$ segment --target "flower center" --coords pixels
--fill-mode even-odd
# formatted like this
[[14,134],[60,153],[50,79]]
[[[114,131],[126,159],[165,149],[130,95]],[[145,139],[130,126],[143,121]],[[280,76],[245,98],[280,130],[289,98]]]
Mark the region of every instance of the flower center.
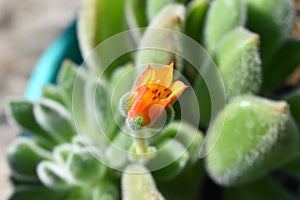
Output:
[[163,85],[156,83],[152,83],[144,85],[151,89],[152,97],[152,99],[153,101],[162,99],[169,98],[171,96],[172,92],[171,90]]

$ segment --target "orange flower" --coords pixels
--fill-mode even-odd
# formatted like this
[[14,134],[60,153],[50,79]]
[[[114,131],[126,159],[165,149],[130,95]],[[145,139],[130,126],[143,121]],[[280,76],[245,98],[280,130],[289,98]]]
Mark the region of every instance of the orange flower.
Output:
[[183,83],[184,82],[178,81],[173,82],[173,70],[174,64],[173,62],[169,65],[162,66],[155,70],[149,65],[147,69],[141,74],[135,83],[132,90],[133,94],[133,97],[129,104],[128,117],[132,119],[138,116],[142,116],[143,120],[143,126],[148,125],[157,120],[160,115],[164,110],[166,106],[171,105],[181,94],[188,86]]

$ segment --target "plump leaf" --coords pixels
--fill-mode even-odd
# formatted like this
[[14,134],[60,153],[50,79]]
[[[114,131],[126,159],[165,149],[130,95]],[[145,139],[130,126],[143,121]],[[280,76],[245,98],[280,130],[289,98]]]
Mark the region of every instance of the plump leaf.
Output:
[[133,141],[132,137],[127,133],[126,133],[121,130],[118,133],[115,137],[111,142],[111,143],[106,150],[105,154],[105,158],[107,161],[110,167],[118,169],[124,169],[129,162],[129,157],[128,159],[129,154],[129,150],[132,145]]
[[296,125],[289,113],[289,108],[286,102],[277,102],[250,96],[245,96],[234,99],[230,102],[225,109],[221,112],[213,123],[212,128],[208,131],[205,146],[209,151],[206,160],[206,167],[209,174],[217,183],[224,185],[235,185],[251,181],[281,166],[293,158],[297,151],[299,136],[298,130]]
[[[126,1],[125,2],[125,15],[127,24],[129,29],[139,28],[143,28],[147,26],[148,23],[146,15],[146,0],[128,0]],[[135,31],[132,33],[136,33],[133,36],[135,43],[138,43],[140,40],[142,36],[143,30],[138,30],[140,31]]]
[[75,129],[73,125],[72,119],[69,112],[60,104],[54,101],[46,99],[42,99],[34,105],[34,114],[40,126],[48,132],[59,142],[61,142],[70,141],[71,139],[76,133]]
[[10,100],[8,104],[8,116],[12,119],[24,130],[29,132],[38,137],[46,140],[49,142],[54,141],[50,134],[42,128],[37,122],[33,112],[33,103],[30,102],[26,100]]
[[187,9],[185,25],[185,32],[186,34],[202,44],[203,44],[203,39],[204,25],[207,12],[209,5],[209,1],[207,0],[193,0],[188,4]]
[[77,148],[75,147],[71,153],[68,158],[67,167],[67,171],[71,174],[73,179],[80,185],[84,185],[88,183],[94,183],[102,178],[105,173],[106,169],[106,168],[97,158],[95,152],[85,149],[86,147],[81,148]]
[[261,38],[261,53],[263,62],[267,62],[275,52],[281,43],[288,35],[290,30],[293,26],[295,14],[295,10],[292,0],[276,0],[278,1],[270,0],[263,0],[265,1],[257,0],[245,0],[247,6],[248,14],[247,23],[247,27],[251,30],[259,34]]
[[33,139],[27,138],[17,138],[19,139],[15,140],[13,144],[8,148],[7,155],[8,162],[12,170],[13,174],[12,174],[16,179],[21,180],[37,180],[37,175],[36,170],[37,166],[40,162],[44,160],[48,160],[52,159],[51,156],[50,152],[49,152],[45,150],[36,143]]
[[183,0],[150,0],[152,1],[147,1],[147,7],[146,5],[147,11],[147,16],[149,21],[153,20],[156,16],[163,8],[169,4],[174,3],[180,3],[185,1]]
[[149,171],[143,166],[135,164],[136,165],[131,165],[127,167],[123,173],[122,178],[122,199],[125,200],[147,200],[151,199],[160,200],[164,200],[163,196],[160,193],[157,189],[154,181]]
[[[82,69],[78,70],[76,65],[71,62],[72,61],[66,60],[62,65],[62,66],[57,78],[57,84],[58,82],[57,90],[61,90],[61,93],[64,104],[67,108],[71,110],[72,108],[73,93],[74,89],[78,90],[83,83],[83,75],[79,72],[83,71]],[[76,89],[75,86],[75,82],[76,84]]]
[[147,165],[149,169],[154,170],[153,172],[153,176],[158,180],[169,180],[173,178],[177,175],[183,170],[187,163],[189,159],[189,154],[188,154],[186,149],[181,143],[174,139],[166,139],[156,146],[157,150],[155,157],[148,162]]
[[[111,115],[111,101],[109,97],[108,87],[100,81],[95,80],[91,80],[86,84],[84,97],[85,99],[85,104],[84,108],[86,112],[85,115],[88,119],[87,120],[87,124],[85,132],[94,142],[102,146],[107,144],[105,137],[109,137],[110,133],[108,133],[108,128],[112,122],[114,123],[113,119]],[[80,123],[80,121],[77,122]]]
[[134,68],[133,64],[130,63],[114,71],[114,72],[111,79],[112,87],[111,85],[112,90],[111,94],[112,96],[111,98],[113,106],[117,108],[117,110],[119,106],[119,102],[122,96],[126,93],[130,91],[132,87],[135,80],[134,77],[134,71],[133,73]]
[[239,27],[231,31],[222,38],[224,39],[220,43],[216,51],[216,55],[217,65],[219,69],[224,82],[227,97],[230,98],[243,94],[255,93],[259,91],[262,80],[261,75],[261,63],[259,55],[259,36],[241,27]]
[[199,152],[203,139],[203,133],[196,128],[184,122],[175,121],[171,123],[166,127],[158,134],[154,137],[152,142],[150,143],[154,146],[167,139],[175,139],[185,147],[188,151],[191,160],[195,161],[198,157],[199,156]]
[[71,155],[74,150],[74,145],[67,143],[63,144],[62,144],[55,147],[53,151],[53,157],[55,161],[55,162],[61,165],[65,165],[67,162],[69,155]]
[[162,9],[151,22],[144,34],[139,46],[140,50],[137,52],[136,56],[135,63],[137,74],[139,74],[144,70],[146,66],[152,63],[154,65],[164,65],[169,64],[173,61],[175,61],[175,66],[178,70],[182,68],[182,59],[175,55],[174,52],[180,52],[180,40],[177,31],[181,32],[183,28],[183,24],[185,19],[185,7],[180,4],[170,4]]
[[48,161],[44,161],[40,163],[39,164],[37,168],[37,173],[40,180],[43,184],[49,188],[59,191],[64,190],[66,190],[72,187],[71,179],[68,171],[63,167],[62,166],[52,162]]
[[246,19],[246,6],[243,0],[216,0],[211,4],[206,21],[205,32],[205,43],[208,51],[213,52],[216,47],[217,47],[219,43],[226,34],[227,33],[237,27],[245,25]]
[[59,103],[63,105],[65,105],[63,94],[62,95],[63,91],[59,87],[52,85],[47,85],[43,87],[42,96],[44,98],[50,99]]
[[[107,66],[107,58],[108,60],[112,49],[105,51],[99,51],[99,49],[94,49],[95,47],[108,38],[125,30],[124,7],[124,0],[116,0],[112,1],[108,0],[88,0],[83,2],[83,6],[79,15],[78,28],[78,33],[80,48],[84,58],[87,58],[86,61],[89,67],[91,67],[97,70],[104,71]],[[117,44],[123,47],[128,45],[125,44],[129,41],[124,41],[123,40],[124,44]],[[113,67],[114,68],[125,62],[122,60]]]

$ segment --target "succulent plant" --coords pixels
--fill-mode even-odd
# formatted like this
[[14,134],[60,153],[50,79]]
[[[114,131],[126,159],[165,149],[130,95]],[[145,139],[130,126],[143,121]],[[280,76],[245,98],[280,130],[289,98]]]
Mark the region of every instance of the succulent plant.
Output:
[[[24,99],[8,101],[10,119],[22,129],[25,134],[15,140],[8,150],[7,157],[12,170],[11,177],[16,189],[10,199],[119,199],[132,200],[165,199],[210,199],[214,198],[233,199],[298,199],[300,194],[285,187],[284,180],[293,179],[299,185],[300,164],[299,153],[300,101],[299,84],[282,91],[290,76],[300,64],[300,41],[289,36],[295,20],[295,11],[292,0],[191,0],[128,0],[124,1],[88,0],[83,3],[78,22],[78,36],[82,55],[86,60],[80,67],[68,60],[63,63],[55,84],[45,86],[40,100],[33,102]],[[207,190],[211,186],[216,191]]]

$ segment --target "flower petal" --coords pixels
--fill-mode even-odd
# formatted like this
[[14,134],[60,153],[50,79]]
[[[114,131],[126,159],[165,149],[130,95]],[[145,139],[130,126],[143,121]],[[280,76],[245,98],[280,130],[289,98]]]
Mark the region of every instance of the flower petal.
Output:
[[179,81],[175,81],[170,88],[170,89],[172,92],[172,94],[168,97],[170,100],[170,104],[174,102],[182,93],[188,86],[183,83],[184,82]]
[[149,82],[152,82],[153,81],[155,76],[155,72],[151,66],[149,64],[147,68],[140,76],[139,76],[135,83],[133,88],[137,88],[144,85]]
[[149,105],[153,103],[152,97],[153,97],[152,91],[149,87],[143,86],[142,86],[136,90],[133,98],[131,104],[128,114],[129,118],[133,118],[137,116],[143,112]]
[[150,125],[156,122],[156,121],[160,116],[163,112],[166,106],[169,104],[170,100],[171,99],[161,99],[161,100],[154,102],[147,107],[144,111],[143,113],[144,121],[144,125]]
[[155,75],[154,82],[161,84],[167,87],[169,87],[171,84],[173,80],[173,70],[174,64],[173,62],[169,65],[167,65],[159,67],[155,72]]

